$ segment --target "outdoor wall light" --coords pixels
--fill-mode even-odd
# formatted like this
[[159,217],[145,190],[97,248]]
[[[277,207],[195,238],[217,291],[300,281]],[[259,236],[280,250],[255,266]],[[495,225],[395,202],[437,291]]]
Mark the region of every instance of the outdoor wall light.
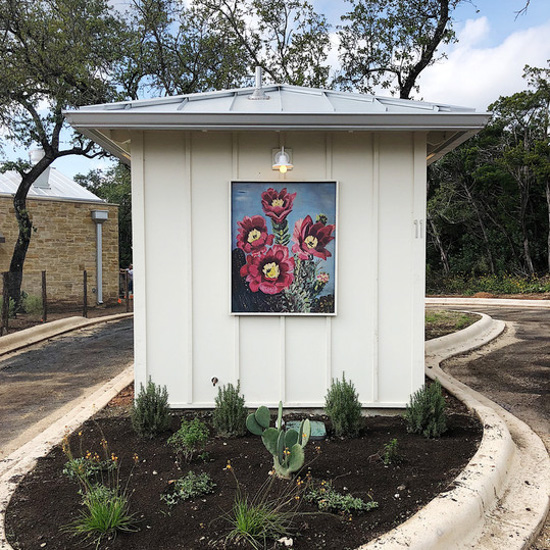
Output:
[[279,151],[276,150],[273,156],[273,161],[272,170],[278,170],[282,175],[293,169],[293,165],[291,162],[291,157],[292,151],[290,150],[285,151],[284,145]]

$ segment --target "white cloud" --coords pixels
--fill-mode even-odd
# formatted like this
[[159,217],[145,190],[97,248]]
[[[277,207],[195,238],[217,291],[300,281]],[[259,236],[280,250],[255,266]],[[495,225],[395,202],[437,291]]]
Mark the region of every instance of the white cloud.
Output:
[[513,33],[497,46],[484,48],[479,45],[490,31],[490,24],[484,16],[475,20],[467,21],[464,28],[458,35],[459,42],[446,53],[448,57],[425,70],[419,79],[421,96],[424,100],[475,107],[479,110],[484,110],[501,95],[509,95],[526,89],[526,83],[522,77],[523,69],[526,64],[533,66],[545,67],[550,56],[550,21],[542,25]]

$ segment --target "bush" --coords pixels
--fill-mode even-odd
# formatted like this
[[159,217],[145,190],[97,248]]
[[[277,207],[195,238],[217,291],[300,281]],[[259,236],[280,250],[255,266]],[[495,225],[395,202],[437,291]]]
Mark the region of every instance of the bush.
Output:
[[246,427],[247,409],[245,407],[245,401],[244,396],[240,395],[240,382],[238,382],[236,388],[230,383],[219,388],[217,397],[215,399],[215,408],[213,414],[213,424],[214,428],[218,434],[224,437],[239,436],[245,435],[247,430]]
[[325,412],[329,417],[336,435],[339,436],[355,436],[359,433],[361,414],[361,405],[358,399],[358,395],[352,382],[347,382],[343,373],[342,381],[333,379],[331,386],[325,398]]
[[145,389],[140,384],[140,391],[133,405],[131,413],[131,423],[136,433],[141,437],[152,438],[164,431],[170,426],[171,420],[168,404],[168,395],[166,385],[162,388],[149,380]]
[[411,433],[416,433],[421,434],[428,438],[439,437],[447,430],[445,409],[447,409],[440,382],[437,380],[431,384],[425,386],[412,395],[404,416],[407,423],[407,431]]
[[317,504],[320,511],[324,512],[350,514],[354,512],[360,512],[369,511],[378,507],[378,503],[372,500],[367,501],[349,494],[342,494],[333,489],[332,484],[323,481],[320,488],[312,488],[305,494],[305,501]]
[[185,461],[189,462],[200,452],[204,453],[209,434],[206,424],[198,419],[190,421],[182,420],[181,425],[178,431],[171,436],[168,440],[168,444],[172,445],[177,453],[182,455]]
[[22,298],[22,307],[25,312],[29,314],[36,315],[42,314],[43,309],[42,298],[38,296],[28,295],[24,295]]
[[208,474],[203,472],[198,475],[190,470],[187,475],[175,481],[170,488],[168,493],[161,495],[161,499],[170,506],[176,505],[179,501],[193,498],[213,492],[216,485]]

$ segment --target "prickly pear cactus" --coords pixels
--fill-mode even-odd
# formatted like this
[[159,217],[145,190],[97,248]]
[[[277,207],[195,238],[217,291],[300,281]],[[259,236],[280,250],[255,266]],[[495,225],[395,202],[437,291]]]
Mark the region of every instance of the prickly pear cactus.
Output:
[[274,471],[278,478],[289,479],[291,474],[301,469],[305,460],[304,448],[309,440],[311,429],[310,422],[307,418],[301,422],[299,431],[292,429],[285,431],[282,426],[282,403],[280,401],[277,421],[275,427],[269,427],[270,421],[270,414],[268,409],[262,406],[248,416],[246,423],[247,427],[251,433],[261,436],[265,447],[272,454],[274,462]]

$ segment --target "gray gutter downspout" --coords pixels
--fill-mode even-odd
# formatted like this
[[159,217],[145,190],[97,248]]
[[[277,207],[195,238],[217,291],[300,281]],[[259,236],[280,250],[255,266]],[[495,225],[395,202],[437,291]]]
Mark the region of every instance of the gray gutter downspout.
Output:
[[92,218],[96,225],[96,275],[97,297],[97,304],[103,304],[103,290],[102,292],[103,282],[102,257],[102,225],[108,218],[108,211],[102,210],[93,210],[91,213]]

